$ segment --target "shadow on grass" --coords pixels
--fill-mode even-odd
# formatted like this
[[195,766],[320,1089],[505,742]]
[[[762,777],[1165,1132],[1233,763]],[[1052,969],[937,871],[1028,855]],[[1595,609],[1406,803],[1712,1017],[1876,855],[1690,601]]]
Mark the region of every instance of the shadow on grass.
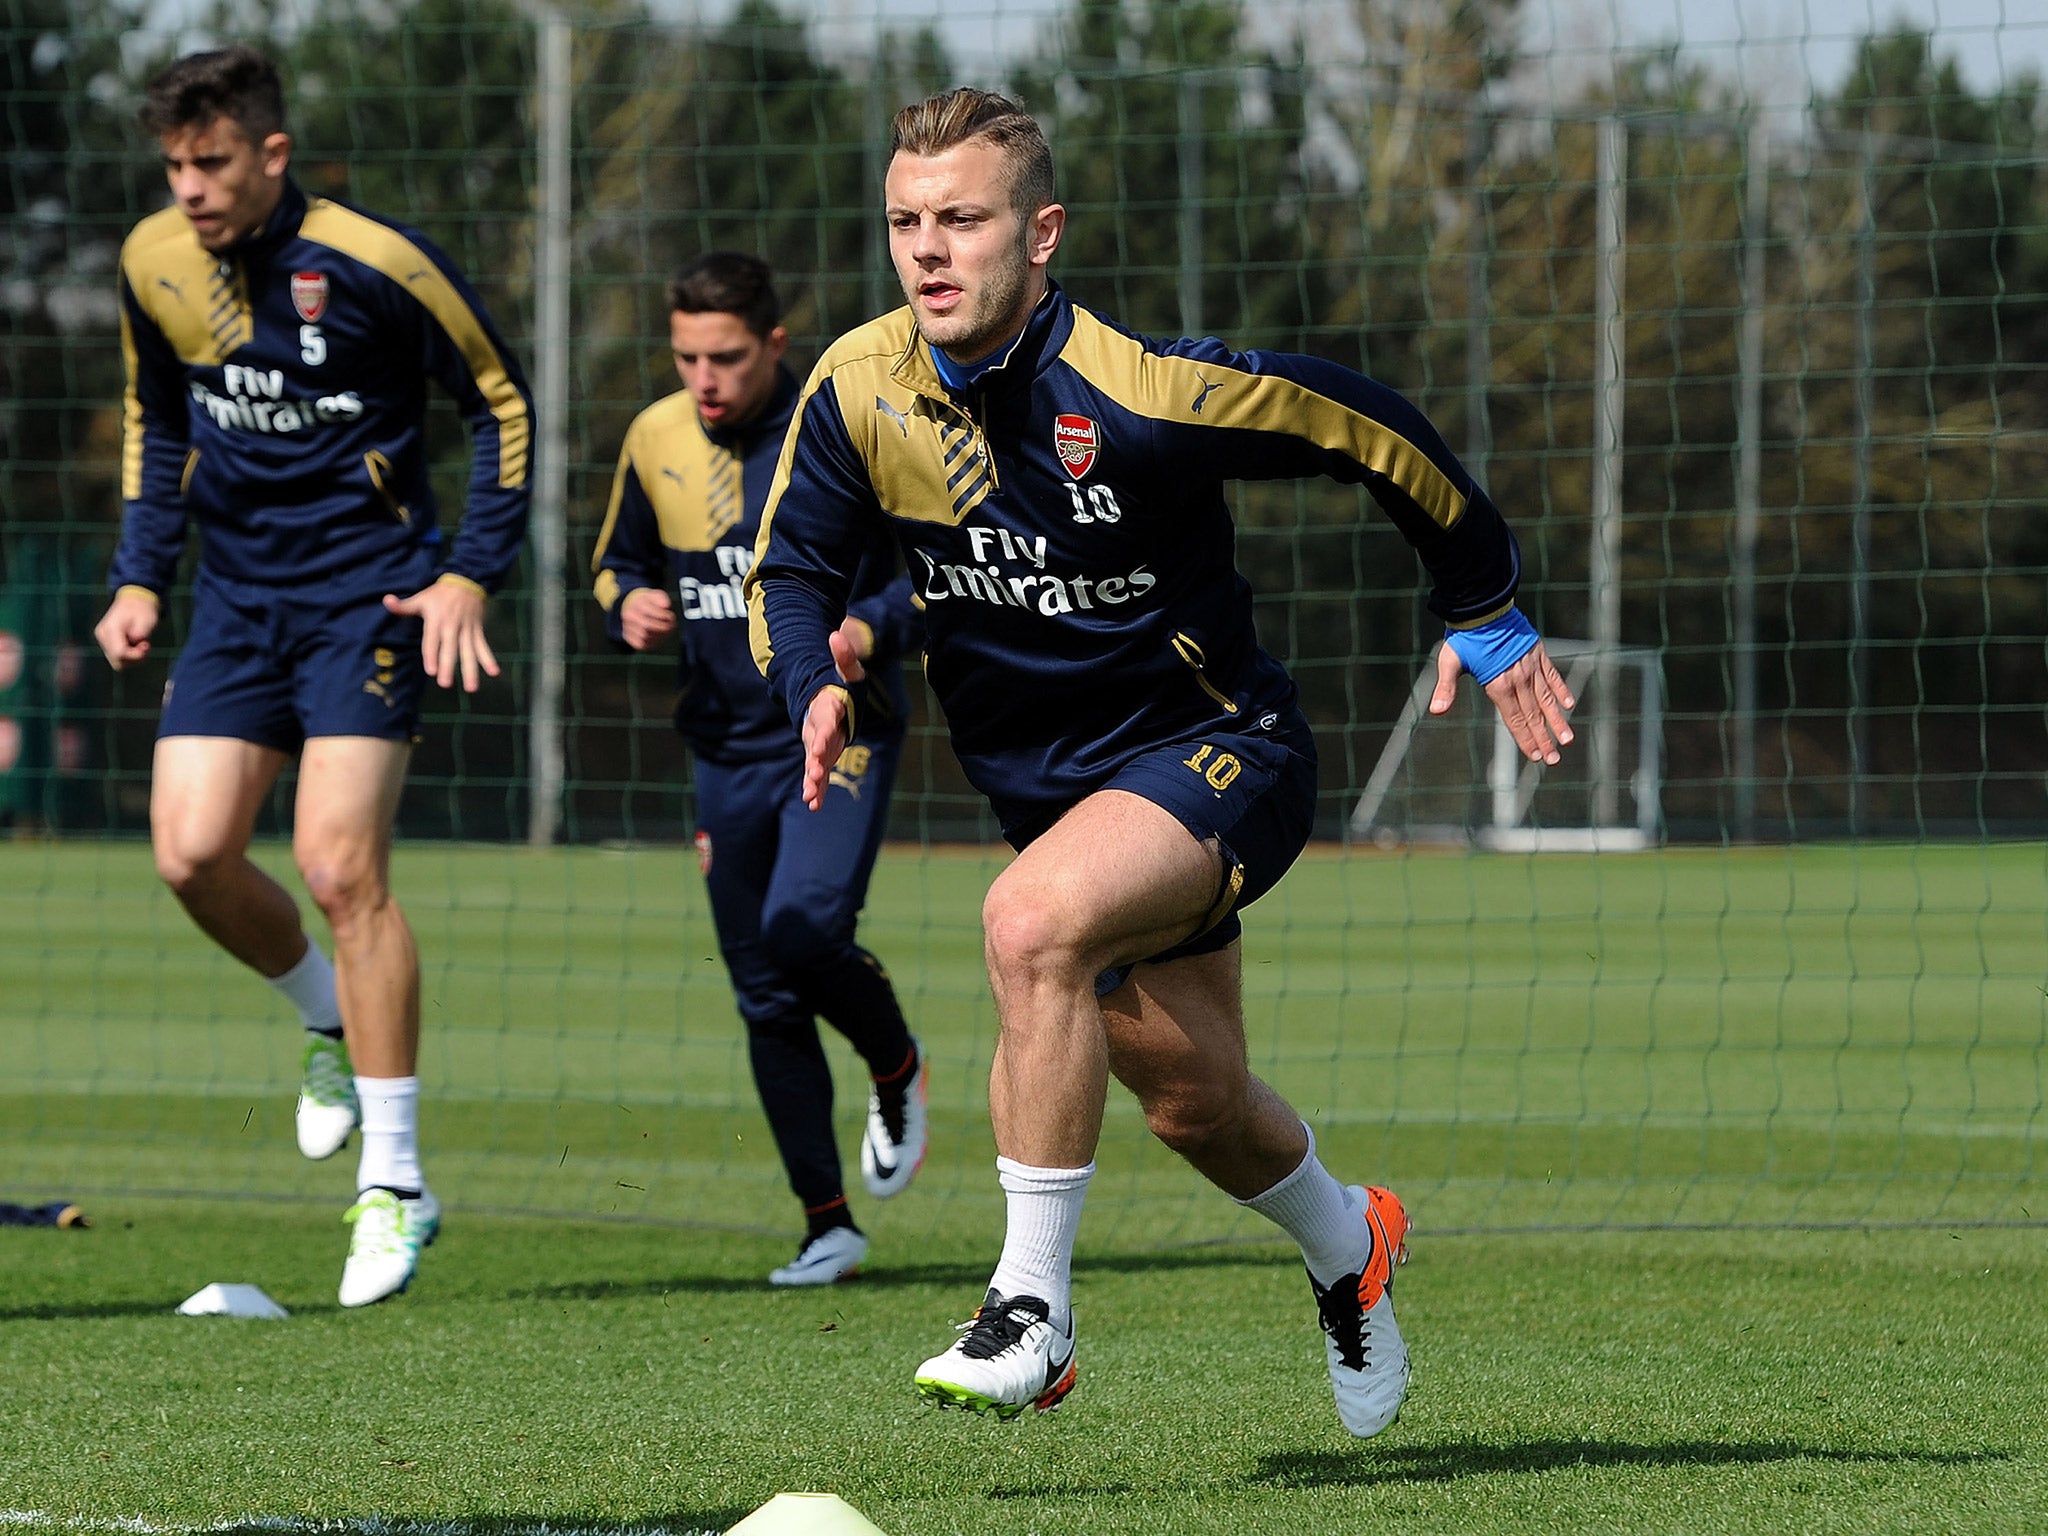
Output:
[[1130,1483],[1117,1482],[1101,1484],[1047,1484],[999,1487],[988,1490],[984,1496],[991,1501],[1023,1500],[1034,1503],[1064,1500],[1127,1497],[1136,1491]]
[[[697,1274],[626,1281],[569,1281],[518,1288],[500,1293],[505,1300],[620,1300],[676,1294],[753,1294],[766,1289],[765,1277]],[[1195,1249],[1099,1257],[1075,1263],[1077,1273],[1171,1273],[1239,1268],[1266,1268],[1278,1263],[1300,1261],[1281,1257],[1276,1247],[1218,1246]],[[866,1267],[849,1283],[863,1289],[938,1285],[984,1287],[998,1250],[992,1244],[985,1260],[972,1263],[932,1263]]]
[[1445,1482],[1500,1473],[1539,1473],[1575,1467],[1688,1467],[1771,1463],[1802,1460],[1848,1464],[1895,1464],[1907,1466],[1963,1466],[2011,1459],[2008,1452],[1867,1451],[1782,1442],[1719,1442],[1685,1441],[1650,1444],[1594,1440],[1570,1440],[1498,1445],[1458,1442],[1433,1445],[1379,1447],[1371,1451],[1267,1454],[1244,1480],[1253,1485],[1284,1489],[1383,1485],[1406,1482]]
[[[181,1298],[169,1300],[143,1300],[70,1303],[57,1301],[0,1305],[0,1322],[43,1320],[83,1320],[107,1318],[173,1316]],[[342,1310],[335,1302],[292,1304],[289,1310],[293,1318],[335,1313]]]

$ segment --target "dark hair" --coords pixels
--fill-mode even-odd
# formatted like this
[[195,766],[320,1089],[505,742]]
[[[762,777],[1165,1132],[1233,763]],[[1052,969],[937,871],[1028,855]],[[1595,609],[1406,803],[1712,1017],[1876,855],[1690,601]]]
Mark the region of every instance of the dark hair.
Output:
[[670,312],[697,313],[715,312],[732,314],[742,320],[753,334],[766,341],[781,319],[781,308],[769,266],[758,258],[738,252],[711,252],[700,256],[677,270],[666,287]]
[[187,127],[202,127],[222,117],[233,120],[255,145],[285,128],[284,94],[276,67],[269,57],[254,48],[238,45],[224,49],[192,54],[176,61],[149,81],[139,119],[144,130],[157,137]]
[[1003,152],[1008,170],[1012,205],[1026,220],[1055,200],[1054,166],[1050,147],[1037,121],[1015,99],[970,87],[961,87],[900,109],[893,122],[891,152],[926,157],[935,156],[974,139],[985,139]]

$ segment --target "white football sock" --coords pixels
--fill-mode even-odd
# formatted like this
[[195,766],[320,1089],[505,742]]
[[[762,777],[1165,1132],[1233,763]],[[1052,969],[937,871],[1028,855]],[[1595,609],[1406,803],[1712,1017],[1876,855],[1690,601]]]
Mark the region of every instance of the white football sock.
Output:
[[342,1028],[332,965],[320,946],[309,939],[305,955],[294,967],[281,975],[265,979],[295,1006],[306,1030],[328,1034],[338,1034]]
[[1307,1269],[1318,1284],[1327,1286],[1344,1276],[1361,1273],[1372,1252],[1372,1236],[1362,1212],[1352,1207],[1342,1186],[1318,1160],[1313,1132],[1304,1122],[1309,1147],[1299,1167],[1264,1193],[1239,1202],[1277,1224],[1300,1244]]
[[1089,1180],[1096,1169],[1093,1162],[1080,1169],[1037,1168],[998,1156],[999,1179],[1007,1197],[1007,1225],[1003,1250],[990,1284],[1005,1298],[1029,1294],[1045,1300],[1056,1327],[1068,1324],[1071,1303],[1071,1264],[1075,1238]]
[[357,1183],[358,1191],[381,1187],[398,1190],[421,1190],[425,1186],[418,1155],[417,1114],[419,1081],[417,1077],[377,1078],[358,1076],[354,1079],[360,1103],[362,1144]]

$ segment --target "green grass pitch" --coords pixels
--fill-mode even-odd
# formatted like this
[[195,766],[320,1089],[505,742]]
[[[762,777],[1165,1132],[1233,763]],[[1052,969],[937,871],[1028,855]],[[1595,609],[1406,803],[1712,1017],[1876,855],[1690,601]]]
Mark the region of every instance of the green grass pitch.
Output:
[[[982,1094],[993,1027],[978,963],[978,895],[999,864],[984,852],[886,853],[865,925],[934,1056],[935,1153],[917,1187],[887,1208],[855,1199],[877,1245],[866,1277],[824,1295],[770,1295],[759,1279],[795,1237],[687,854],[408,847],[396,870],[426,961],[425,1141],[449,1222],[411,1294],[362,1315],[334,1308],[351,1158],[305,1166],[290,1147],[295,1034],[270,996],[192,934],[132,843],[0,847],[0,1198],[71,1192],[99,1219],[93,1232],[0,1231],[0,1527],[61,1530],[374,1529],[507,1536],[525,1529],[719,1531],[783,1488],[836,1490],[888,1532],[2024,1531],[2048,1524],[2048,1248],[2041,1165],[2048,862],[2040,845],[1669,851],[1630,859],[1311,856],[1247,919],[1247,1024],[1254,1064],[1312,1117],[1339,1172],[1396,1183],[1420,1229],[1398,1292],[1419,1372],[1401,1423],[1363,1447],[1337,1428],[1299,1264],[1147,1140],[1126,1096],[1114,1096],[1079,1262],[1081,1386],[1060,1413],[1009,1427],[920,1409],[908,1374],[972,1305],[1000,1233]],[[284,1325],[175,1318],[169,1308],[210,1279],[259,1282],[295,1313]],[[850,1069],[842,1099],[848,1149],[860,1097]]]

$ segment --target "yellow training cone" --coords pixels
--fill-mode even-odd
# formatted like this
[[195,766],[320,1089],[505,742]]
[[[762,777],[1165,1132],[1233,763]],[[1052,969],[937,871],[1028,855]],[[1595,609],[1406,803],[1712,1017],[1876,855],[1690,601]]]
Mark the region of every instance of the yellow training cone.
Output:
[[729,1530],[728,1536],[884,1536],[877,1527],[833,1493],[793,1492],[779,1494]]

